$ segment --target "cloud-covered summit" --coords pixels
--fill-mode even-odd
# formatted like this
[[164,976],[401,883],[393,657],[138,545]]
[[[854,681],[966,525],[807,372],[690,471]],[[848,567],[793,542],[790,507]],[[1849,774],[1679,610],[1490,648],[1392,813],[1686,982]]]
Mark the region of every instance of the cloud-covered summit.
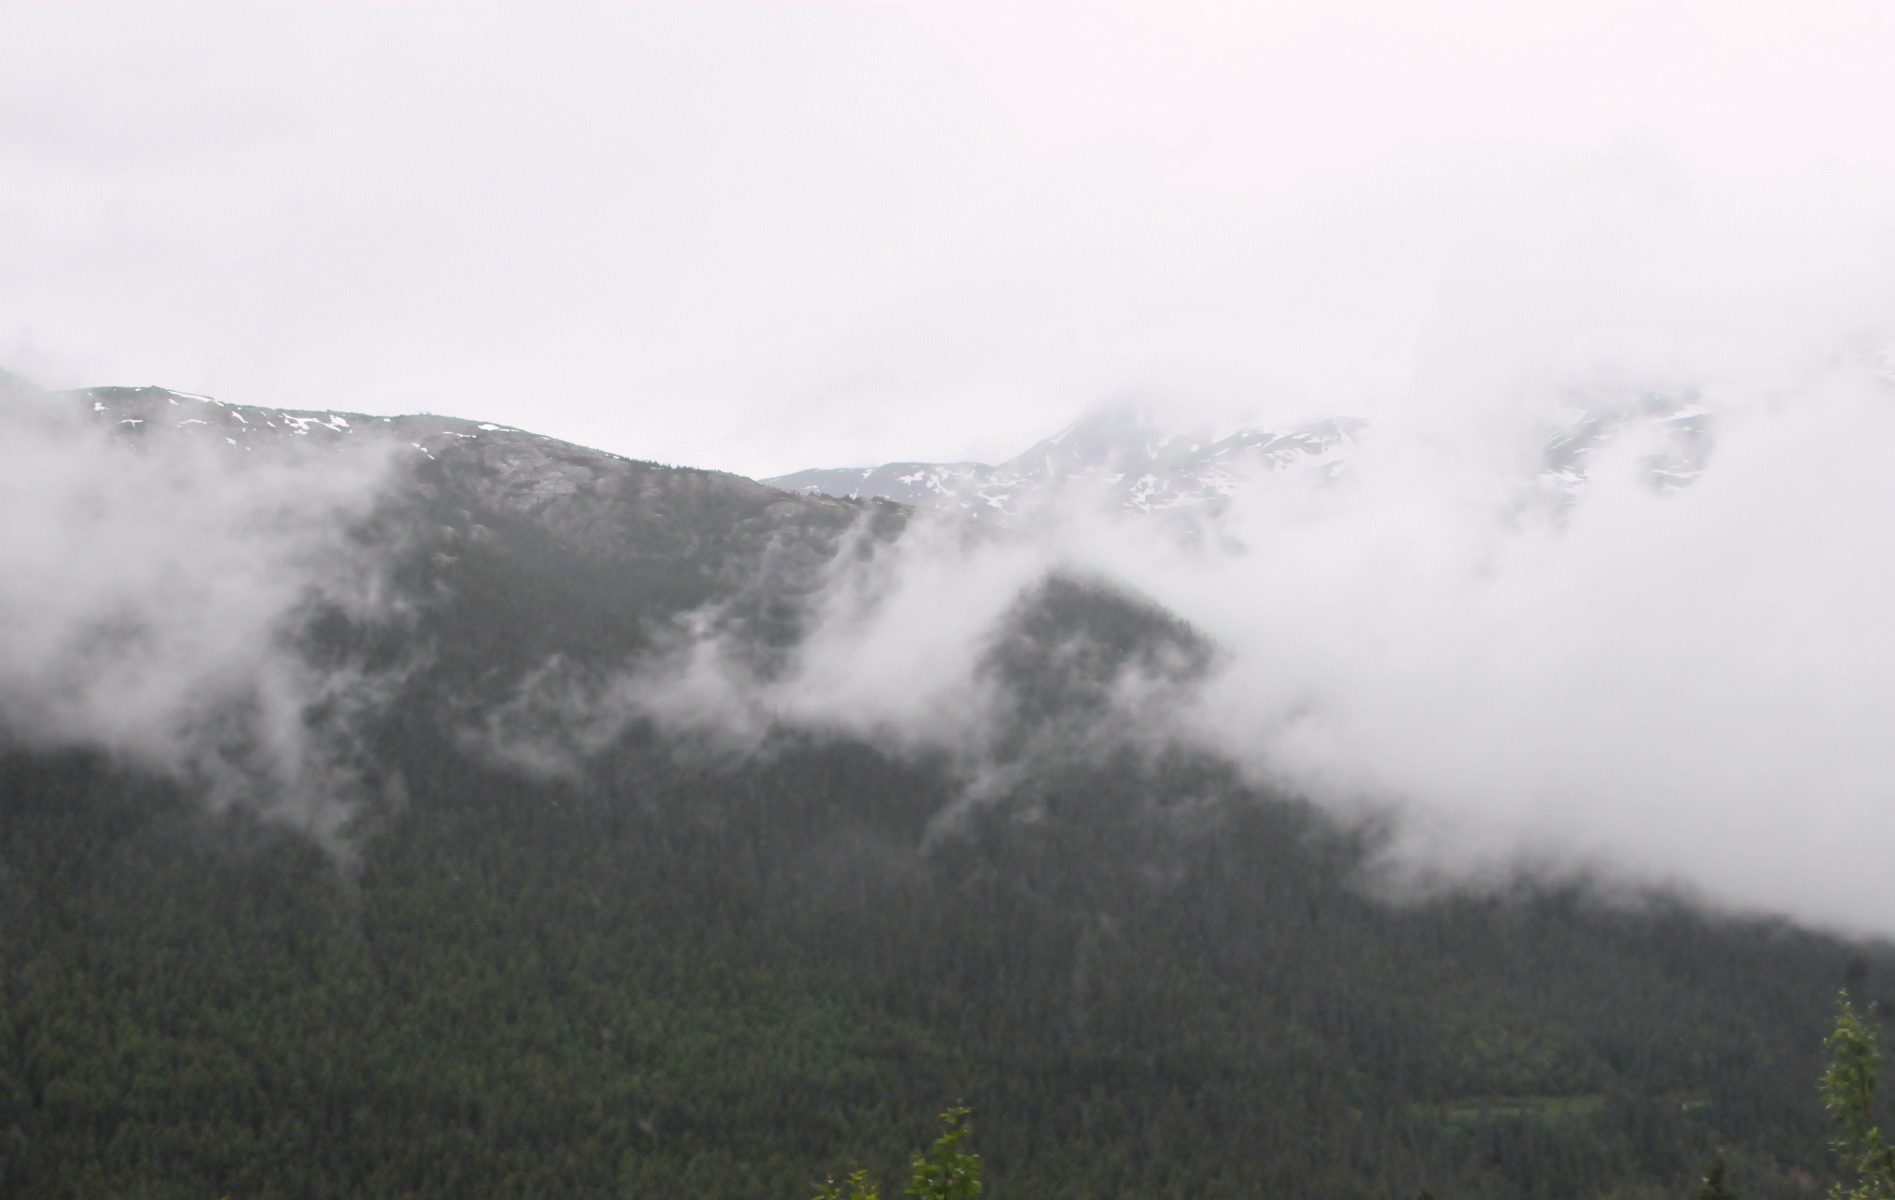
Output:
[[[1078,568],[1132,586],[1198,628],[1221,649],[1216,676],[1166,711],[1172,735],[1242,762],[1257,774],[1346,812],[1396,812],[1396,858],[1415,870],[1473,879],[1519,865],[1672,882],[1719,901],[1846,927],[1883,929],[1891,898],[1882,849],[1895,834],[1894,761],[1880,732],[1895,715],[1895,649],[1884,614],[1895,609],[1895,576],[1875,548],[1895,544],[1895,401],[1885,354],[1857,343],[1753,375],[1708,373],[1701,387],[1667,371],[1643,385],[1582,375],[1560,386],[1509,389],[1464,371],[1454,405],[1421,396],[1352,432],[1330,468],[1257,470],[1207,502],[1169,512],[1215,512],[1216,542],[1180,538],[1176,521],[1131,520],[1118,498],[1073,489],[1008,525],[1022,541],[968,544],[958,569],[928,568],[978,606],[988,558],[1032,552],[1041,570]],[[1084,469],[1091,459],[1048,442],[1034,452],[1050,468]],[[1155,460],[1164,443],[1126,422],[1136,452]]]
[[[508,670],[573,645],[594,656],[623,652],[675,613],[706,614],[761,656],[799,635],[797,594],[816,586],[816,571],[864,507],[820,498],[795,500],[738,476],[644,464],[491,423],[428,415],[383,418],[337,409],[295,410],[240,404],[153,387],[104,387],[52,394],[10,375],[0,393],[0,429],[9,464],[0,494],[10,518],[0,530],[0,743],[36,749],[81,748],[176,780],[220,809],[239,804],[303,828],[339,848],[351,817],[397,779],[385,732],[398,713],[449,724],[482,707],[481,680],[518,681]],[[593,623],[548,631],[549,614],[574,598]],[[471,624],[442,623],[469,596],[488,604]],[[461,673],[444,686],[430,673],[445,660]]]
[[[202,786],[216,806],[248,802],[331,839],[346,820],[360,785],[357,717],[383,699],[393,676],[353,659],[312,652],[310,632],[324,621],[375,623],[399,618],[400,606],[388,584],[389,548],[370,528],[394,472],[393,442],[358,439],[317,455],[265,439],[244,442],[246,421],[262,425],[262,413],[150,389],[49,396],[10,376],[0,398],[8,463],[0,499],[9,517],[0,531],[0,715],[7,739],[34,746],[88,746]],[[283,428],[334,436],[342,419],[275,413]]]
[[1124,513],[1151,513],[1198,505],[1230,494],[1256,472],[1297,467],[1334,471],[1365,422],[1348,418],[1325,420],[1283,430],[1242,429],[1223,435],[1209,429],[1171,429],[1151,406],[1132,400],[1101,406],[1059,432],[1002,464],[902,462],[867,468],[812,469],[763,480],[784,490],[844,497],[876,497],[964,514],[972,519],[1004,522],[1032,516],[1079,494],[1094,498],[1107,508]]
[[[9,440],[32,451],[8,480],[0,707],[11,736],[38,745],[92,745],[335,829],[373,775],[361,734],[408,687],[450,706],[429,720],[506,761],[583,773],[590,756],[639,730],[710,738],[716,754],[749,754],[779,731],[951,758],[973,779],[1023,758],[1020,663],[1117,663],[1086,630],[1038,620],[1071,579],[1188,623],[1188,654],[1131,656],[1071,693],[1085,701],[1038,725],[1068,749],[1103,743],[1195,746],[1342,813],[1396,814],[1394,851],[1406,866],[1469,879],[1523,862],[1681,884],[1719,901],[1851,928],[1885,928],[1890,700],[1892,577],[1872,548],[1893,543],[1895,406],[1882,358],[1854,352],[1750,386],[1576,386],[1449,409],[1396,410],[1349,434],[1338,472],[1304,450],[1194,507],[1217,510],[1216,552],[1079,487],[1044,492],[1039,519],[989,523],[878,502],[792,494],[729,474],[658,467],[479,422],[244,408],[152,389],[8,397]],[[1101,472],[1121,442],[1068,436],[1032,452],[1049,471]],[[1167,442],[1130,418],[1112,426],[1148,462],[1192,460],[1225,439]]]
[[[1160,406],[1129,400],[1099,406],[1052,436],[1002,464],[899,462],[864,468],[817,468],[765,479],[766,484],[803,494],[855,498],[876,497],[1005,525],[1062,514],[1076,504],[1092,504],[1103,512],[1121,516],[1164,514],[1215,517],[1241,489],[1278,472],[1312,472],[1315,479],[1332,480],[1348,470],[1360,440],[1375,437],[1373,421],[1358,417],[1333,417],[1278,429],[1242,428],[1226,433],[1182,423]],[[1630,435],[1648,443],[1643,462],[1655,487],[1686,487],[1705,467],[1714,441],[1709,412],[1685,389],[1579,397],[1563,412],[1549,417],[1538,437],[1537,452],[1521,454],[1522,485],[1567,500],[1585,484],[1594,453]]]

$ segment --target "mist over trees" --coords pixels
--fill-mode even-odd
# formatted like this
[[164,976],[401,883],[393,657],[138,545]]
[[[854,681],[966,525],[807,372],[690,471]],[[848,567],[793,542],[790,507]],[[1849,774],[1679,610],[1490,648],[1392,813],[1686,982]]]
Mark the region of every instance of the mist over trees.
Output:
[[[277,627],[308,670],[385,681],[377,704],[349,712],[348,755],[327,761],[347,793],[346,820],[311,825],[277,804],[214,799],[201,775],[102,741],[8,728],[0,768],[0,1182],[16,1196],[805,1195],[855,1161],[879,1180],[902,1178],[946,1103],[978,1112],[984,1195],[1683,1197],[1720,1154],[1738,1196],[1802,1198],[1836,1177],[1817,1089],[1837,983],[1880,998],[1895,980],[1895,955],[1767,919],[1721,916],[1672,895],[1521,875],[1508,885],[1389,897],[1381,862],[1387,835],[1258,784],[1216,753],[1141,734],[1139,698],[1191,687],[1217,653],[1197,632],[1149,602],[1083,577],[1051,577],[1022,592],[971,672],[1000,732],[975,746],[892,744],[868,732],[775,721],[730,739],[622,690],[627,664],[675,664],[679,634],[707,631],[760,682],[785,677],[838,555],[869,555],[906,527],[902,509],[782,494],[736,478],[630,462],[520,435],[481,436],[436,418],[351,534],[373,548],[391,603],[369,610],[313,598]],[[242,724],[213,729],[209,752],[248,762]],[[313,731],[333,715],[316,690],[300,714]]]

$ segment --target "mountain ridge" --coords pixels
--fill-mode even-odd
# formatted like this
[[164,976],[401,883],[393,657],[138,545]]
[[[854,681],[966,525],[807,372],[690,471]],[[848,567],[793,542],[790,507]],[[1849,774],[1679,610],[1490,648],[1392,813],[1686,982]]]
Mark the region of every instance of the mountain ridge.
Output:
[[[1325,482],[1349,472],[1362,442],[1376,433],[1375,421],[1340,416],[1278,428],[1246,427],[1224,435],[1202,428],[1171,428],[1149,405],[1127,402],[1099,407],[999,466],[975,462],[895,462],[873,467],[809,469],[766,478],[762,482],[801,494],[853,498],[877,497],[992,522],[1028,522],[1074,500],[1086,508],[1122,517],[1214,512],[1261,477],[1292,471],[1313,471]],[[1524,451],[1524,485],[1554,504],[1569,503],[1586,486],[1591,457],[1625,435],[1643,432],[1653,444],[1639,461],[1645,483],[1662,490],[1689,486],[1706,468],[1713,446],[1711,413],[1689,391],[1647,391],[1588,399],[1549,422],[1536,445]]]
[[1328,419],[1279,430],[1245,428],[1220,437],[1210,430],[1166,431],[1150,408],[1136,403],[1103,406],[1002,464],[902,462],[867,468],[813,469],[763,479],[770,485],[805,494],[884,498],[903,503],[958,512],[978,520],[1008,520],[1032,515],[1040,507],[1076,493],[1092,493],[1110,509],[1123,513],[1153,513],[1197,505],[1227,497],[1257,471],[1309,466],[1327,471],[1339,469],[1342,454],[1368,422],[1351,418]]
[[[708,1195],[783,1200],[857,1159],[886,1176],[910,1161],[940,1106],[971,1103],[993,1195],[1367,1199],[1420,1192],[1493,1200],[1685,1197],[1714,1153],[1746,1196],[1798,1200],[1830,1176],[1815,1082],[1837,982],[1886,991],[1895,953],[1803,930],[1571,879],[1378,898],[1378,836],[1162,735],[1126,697],[1148,679],[1186,688],[1209,663],[1207,642],[1162,608],[1080,578],[1030,577],[978,646],[976,703],[1002,734],[984,759],[762,707],[763,735],[747,742],[673,730],[645,704],[652,681],[714,708],[699,651],[744,657],[737,685],[761,689],[805,646],[837,571],[870,589],[914,512],[897,504],[797,496],[730,475],[651,465],[472,422],[253,409],[136,388],[66,398],[109,454],[73,462],[109,471],[178,451],[186,467],[128,502],[159,506],[272,458],[266,449],[391,449],[378,503],[350,531],[404,603],[390,620],[288,597],[267,649],[319,678],[378,679],[335,739],[336,691],[317,686],[284,711],[336,759],[309,762],[302,781],[354,806],[344,855],[262,801],[217,803],[198,778],[88,740],[49,744],[0,727],[0,1191],[18,1195],[340,1197]],[[267,729],[211,718],[178,725],[238,760]],[[137,593],[98,644],[87,625],[76,669],[134,640]],[[192,530],[170,547],[173,575],[223,570]]]

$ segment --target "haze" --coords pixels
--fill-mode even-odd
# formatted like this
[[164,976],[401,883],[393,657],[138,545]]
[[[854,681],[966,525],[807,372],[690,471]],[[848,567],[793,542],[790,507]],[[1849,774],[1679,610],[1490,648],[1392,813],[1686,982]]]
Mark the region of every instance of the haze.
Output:
[[[1347,487],[1264,480],[1229,515],[1242,554],[1206,558],[1080,512],[1003,552],[906,545],[867,607],[843,603],[768,703],[793,718],[907,741],[977,719],[965,668],[1010,594],[1050,567],[1078,567],[1134,586],[1200,625],[1230,656],[1210,693],[1175,726],[1338,808],[1403,811],[1402,861],[1466,876],[1524,860],[1693,887],[1724,903],[1891,934],[1895,570],[1895,405],[1890,389],[1895,267],[1895,11],[1885,6],[1513,6],[328,8],[7,5],[0,22],[0,362],[49,386],[153,383],[250,403],[385,413],[432,410],[519,426],[639,458],[770,475],[807,467],[1010,457],[1096,402],[1130,393],[1225,425],[1347,415],[1374,421]],[[1690,397],[1715,419],[1711,466],[1691,488],[1662,494],[1637,483],[1638,430],[1609,447],[1571,511],[1523,516],[1516,490],[1538,444],[1573,409],[1655,393]],[[75,575],[16,535],[7,603],[46,602],[66,576],[115,604],[139,590],[112,562]],[[266,563],[242,573],[244,629],[272,629],[278,587]],[[698,674],[690,702],[719,721],[742,715]],[[7,703],[30,706],[36,685],[8,664]],[[942,625],[944,578],[968,591]]]
[[[1563,187],[1512,188],[1516,161],[1574,153],[1659,179],[1660,195],[1693,180],[1804,181],[1814,190],[1879,186],[1895,156],[1886,6],[1590,5],[737,7],[9,6],[0,18],[0,361],[48,386],[150,382],[260,404],[444,411],[528,427],[628,455],[755,474],[897,459],[1005,458],[1111,391],[1140,386],[1246,413],[1359,409],[1402,388],[1415,369],[1413,339],[1441,295],[1442,225],[1475,235],[1499,207],[1531,223]],[[1652,201],[1632,187],[1594,196],[1601,215]]]

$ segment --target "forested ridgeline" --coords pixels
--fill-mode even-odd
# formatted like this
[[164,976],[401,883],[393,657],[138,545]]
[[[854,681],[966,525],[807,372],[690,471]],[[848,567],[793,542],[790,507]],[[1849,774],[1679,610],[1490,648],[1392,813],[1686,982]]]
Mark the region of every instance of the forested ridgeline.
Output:
[[[725,595],[725,619],[765,649],[798,636],[798,553],[818,562],[867,508],[810,508],[702,474],[673,496],[659,467],[579,463],[596,495],[641,497],[643,526],[609,505],[500,503],[492,462],[441,453],[384,519],[411,522],[398,582],[417,601],[405,623],[369,629],[331,613],[302,630],[310,659],[388,671],[390,697],[356,730],[351,827],[325,845],[242,802],[213,810],[200,786],[89,750],[11,744],[0,756],[0,1191],[9,1196],[292,1197],[518,1196],[803,1197],[854,1161],[896,1180],[950,1103],[975,1109],[987,1192],[996,1197],[1598,1197],[1687,1196],[1720,1152],[1740,1197],[1813,1197],[1833,1176],[1817,1083],[1839,984],[1870,1000],[1895,991],[1895,956],[1769,922],[1718,918],[1674,900],[1537,884],[1398,903],[1376,898],[1373,835],[1342,827],[1294,798],[1260,792],[1212,757],[1107,740],[1058,756],[1037,736],[999,745],[1015,769],[976,797],[953,760],[783,729],[740,754],[630,720],[574,768],[522,771],[469,734],[552,658],[604,671],[653,643],[666,614]],[[1022,728],[1056,732],[1088,711],[1127,662],[1163,662],[1187,676],[1208,661],[1188,630],[1133,600],[1074,581],[1049,585],[1017,611],[992,665]],[[744,566],[741,548],[763,547],[790,566]]]

